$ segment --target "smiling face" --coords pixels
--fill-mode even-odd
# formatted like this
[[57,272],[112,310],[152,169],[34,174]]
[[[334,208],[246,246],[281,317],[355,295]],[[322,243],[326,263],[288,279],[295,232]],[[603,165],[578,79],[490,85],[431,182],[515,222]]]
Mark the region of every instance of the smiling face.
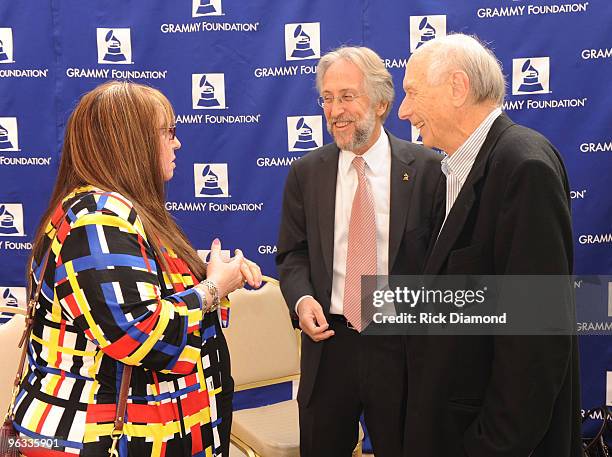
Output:
[[405,95],[398,112],[400,119],[407,120],[419,130],[425,146],[438,148],[448,152],[449,146],[448,136],[451,130],[454,109],[451,99],[452,90],[446,78],[439,84],[433,85],[429,83],[427,76],[428,63],[425,57],[412,57],[407,64],[403,85]]
[[[382,123],[381,117],[385,110],[386,106],[380,103],[374,106],[365,89],[363,73],[356,65],[349,61],[340,59],[329,66],[323,77],[321,87],[321,96],[337,97],[332,103],[325,104],[324,111],[327,122],[327,129],[340,149],[347,150],[359,155],[365,153],[374,143],[378,139]],[[338,97],[346,94],[351,94],[356,97],[353,101],[340,103]]]

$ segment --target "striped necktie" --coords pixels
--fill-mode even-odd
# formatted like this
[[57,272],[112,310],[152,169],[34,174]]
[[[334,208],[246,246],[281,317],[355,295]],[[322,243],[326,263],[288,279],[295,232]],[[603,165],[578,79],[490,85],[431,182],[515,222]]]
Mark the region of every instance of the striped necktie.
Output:
[[362,157],[358,156],[353,159],[352,165],[356,168],[358,179],[358,184],[353,200],[349,225],[346,272],[344,296],[344,314],[347,319],[358,331],[362,331],[362,325],[368,323],[363,321],[361,306],[361,275],[375,275],[377,268],[376,218],[373,195],[367,178],[365,174],[365,162]]

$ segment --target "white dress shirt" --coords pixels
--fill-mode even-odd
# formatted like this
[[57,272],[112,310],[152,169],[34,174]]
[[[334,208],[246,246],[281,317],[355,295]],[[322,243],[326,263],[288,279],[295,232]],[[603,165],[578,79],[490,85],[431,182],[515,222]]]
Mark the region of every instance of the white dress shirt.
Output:
[[[331,303],[330,314],[343,314],[343,305],[346,271],[346,264],[348,248],[348,233],[353,200],[358,184],[358,176],[352,162],[356,155],[349,151],[340,151],[336,187],[336,192],[334,226],[334,252]],[[366,164],[365,173],[369,182],[374,201],[376,217],[377,260],[377,275],[388,275],[389,218],[390,210],[390,185],[391,153],[389,139],[382,128],[381,134],[371,148],[362,155]]]
[[[351,162],[356,156],[353,152],[340,150],[336,183],[334,231],[333,269],[330,313],[342,315],[346,272],[346,263],[348,247],[348,233],[353,200],[358,184],[357,173]],[[362,155],[366,164],[365,171],[373,196],[376,215],[377,241],[377,275],[388,275],[389,224],[390,206],[390,188],[391,150],[388,137],[382,128],[380,136],[370,149]],[[300,302],[310,295],[300,297],[295,306],[296,313]]]

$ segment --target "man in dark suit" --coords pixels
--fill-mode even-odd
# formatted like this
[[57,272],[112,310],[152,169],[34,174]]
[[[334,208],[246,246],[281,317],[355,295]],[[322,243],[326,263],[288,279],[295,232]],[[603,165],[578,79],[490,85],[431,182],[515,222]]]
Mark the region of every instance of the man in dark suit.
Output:
[[325,55],[318,64],[317,84],[329,131],[335,142],[312,151],[293,163],[286,182],[277,258],[282,290],[292,316],[302,329],[301,379],[298,394],[300,418],[300,451],[302,457],[348,457],[357,443],[358,419],[363,411],[376,457],[396,457],[401,456],[405,413],[405,351],[401,337],[360,337],[359,329],[368,323],[360,314],[360,277],[364,274],[416,274],[421,271],[433,226],[431,216],[435,190],[441,178],[439,155],[422,147],[398,139],[383,129],[382,125],[391,108],[394,94],[392,79],[378,55],[366,48],[344,47]]
[[[494,55],[473,37],[456,34],[427,42],[409,59],[403,84],[405,95],[398,114],[419,129],[425,145],[443,150],[448,155],[441,164],[447,183],[439,189],[440,215],[425,269],[426,275],[568,275],[572,273],[573,249],[568,178],[559,152],[539,133],[514,123],[501,110],[505,89],[501,67]],[[580,456],[579,382],[576,337],[571,335],[483,336],[411,336],[407,338],[409,372],[405,456],[434,457],[444,456],[497,457],[574,457]],[[541,303],[553,310],[556,303]]]

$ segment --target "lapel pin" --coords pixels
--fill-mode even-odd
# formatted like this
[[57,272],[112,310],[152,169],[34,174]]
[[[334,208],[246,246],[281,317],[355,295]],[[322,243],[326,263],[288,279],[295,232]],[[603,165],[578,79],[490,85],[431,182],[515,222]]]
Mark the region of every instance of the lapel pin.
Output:
[[403,181],[409,181],[410,178],[408,174],[406,173],[404,173],[403,177]]

